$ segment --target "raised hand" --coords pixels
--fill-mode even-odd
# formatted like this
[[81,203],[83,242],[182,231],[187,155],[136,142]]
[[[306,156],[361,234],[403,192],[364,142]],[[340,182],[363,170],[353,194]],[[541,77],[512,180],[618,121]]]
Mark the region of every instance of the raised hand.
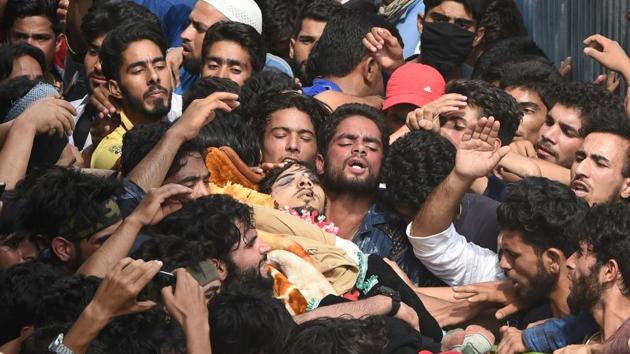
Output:
[[561,76],[564,78],[570,79],[572,74],[572,57],[568,56],[565,60],[561,61],[559,71]]
[[128,218],[136,221],[141,225],[155,225],[171,214],[182,208],[182,200],[191,200],[193,191],[189,188],[178,184],[167,184],[158,188],[154,188],[149,191],[141,202]]
[[183,113],[182,117],[177,120],[171,129],[175,130],[186,140],[190,140],[196,137],[202,127],[212,121],[216,116],[215,111],[218,110],[229,112],[236,108],[240,105],[237,94],[226,92],[216,92],[205,98],[194,100]]
[[90,104],[99,112],[98,114],[99,118],[103,119],[118,112],[117,108],[111,103],[110,98],[110,93],[107,87],[103,86],[97,86],[94,90],[90,96],[89,94]]
[[404,64],[403,49],[397,38],[392,35],[388,30],[384,28],[374,27],[364,38],[362,42],[365,47],[370,53],[373,58],[379,63],[384,70],[391,73],[400,66]]
[[91,303],[92,308],[108,320],[118,316],[145,311],[156,305],[156,303],[150,300],[142,301],[137,301],[137,297],[140,292],[153,278],[162,266],[162,261],[152,261],[146,262],[142,260],[134,260],[130,258],[124,258],[118,262],[115,266],[102,281]]
[[470,123],[463,135],[457,150],[454,173],[465,179],[474,179],[486,176],[496,167],[502,157],[506,155],[509,151],[509,146],[500,146],[501,142],[498,138],[500,123],[492,117],[489,118],[483,117],[476,123]]
[[593,84],[598,85],[610,92],[615,92],[619,87],[620,83],[620,79],[617,73],[613,71],[608,71],[607,75],[600,75],[594,80]]
[[208,313],[205,295],[203,289],[197,281],[184,269],[177,269],[173,272],[177,278],[175,289],[170,286],[163,288],[161,291],[165,306],[170,315],[183,326],[192,324],[197,325],[208,321]]
[[467,106],[467,97],[456,93],[449,93],[451,94],[446,94],[431,102],[411,112],[407,115],[406,122],[407,127],[411,130],[425,130],[439,133],[440,129],[440,122],[439,115],[443,113],[459,110]]
[[584,44],[587,46],[584,50],[585,55],[589,56],[599,62],[609,70],[615,71],[624,74],[627,79],[627,73],[630,72],[630,59],[619,43],[601,35],[597,34],[588,37],[584,40]]
[[32,104],[16,119],[16,123],[24,124],[28,124],[35,128],[37,134],[47,134],[51,135],[56,134],[60,136],[72,134],[74,127],[74,118],[76,111],[70,103],[58,97],[50,96],[37,101]]

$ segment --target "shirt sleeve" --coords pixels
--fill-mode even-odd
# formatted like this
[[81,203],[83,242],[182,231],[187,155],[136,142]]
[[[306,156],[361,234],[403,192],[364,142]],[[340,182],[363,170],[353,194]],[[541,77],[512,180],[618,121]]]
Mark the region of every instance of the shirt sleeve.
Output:
[[457,232],[452,224],[441,233],[425,237],[417,237],[410,234],[411,222],[407,227],[406,232],[408,239],[412,246],[414,254],[432,273],[450,286],[456,286],[474,283],[492,281],[505,278],[500,268],[497,253],[468,242],[465,238]]
[[551,352],[569,345],[581,343],[584,338],[598,330],[597,324],[590,313],[583,313],[578,316],[568,316],[561,319],[550,319],[539,325],[525,329],[522,333],[523,342],[529,350],[539,352]]

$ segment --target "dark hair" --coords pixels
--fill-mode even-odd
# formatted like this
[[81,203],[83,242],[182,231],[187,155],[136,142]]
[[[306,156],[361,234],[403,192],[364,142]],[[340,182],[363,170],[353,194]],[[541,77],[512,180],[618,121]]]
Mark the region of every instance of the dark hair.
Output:
[[333,0],[313,0],[304,3],[298,13],[298,18],[295,25],[295,29],[293,33],[293,37],[296,38],[302,28],[302,23],[305,19],[309,19],[322,22],[328,22],[336,12],[337,12],[343,7]]
[[254,288],[232,288],[221,292],[211,299],[208,305],[209,319],[211,330],[212,351],[221,354],[280,354],[295,324],[292,318],[281,301],[270,296],[261,290]]
[[513,0],[491,0],[479,22],[479,27],[485,27],[484,35],[479,45],[480,49],[485,49],[500,40],[520,36],[527,36],[528,33],[524,23],[522,15],[515,1]]
[[582,126],[587,126],[596,124],[596,120],[605,118],[593,114],[603,107],[607,107],[607,109],[616,110],[625,112],[622,100],[605,89],[591,83],[583,82],[572,82],[560,81],[549,87],[549,94],[551,107],[557,104],[577,110],[581,117]]
[[265,0],[263,1],[258,1],[261,9],[263,23],[262,32],[262,37],[269,52],[285,59],[289,57],[289,41],[296,25],[297,11],[297,6],[293,1],[277,0]]
[[318,76],[325,76],[343,77],[349,74],[357,67],[367,54],[366,50],[362,43],[362,39],[371,29],[373,24],[369,21],[367,17],[347,9],[343,9],[335,13],[328,22],[319,40],[312,49],[306,64],[306,73],[311,79]]
[[363,104],[349,103],[340,106],[334,111],[329,119],[323,124],[318,133],[318,151],[324,156],[326,156],[328,151],[328,147],[335,133],[337,128],[341,122],[347,118],[354,116],[360,116],[370,120],[376,124],[381,134],[381,142],[383,146],[383,157],[387,156],[387,151],[389,147],[389,132],[385,124],[382,112],[372,107]]
[[594,272],[607,262],[614,259],[617,263],[623,279],[623,285],[620,289],[625,296],[629,296],[630,292],[628,285],[630,281],[630,240],[628,236],[630,233],[630,204],[623,202],[596,204],[575,229],[578,240],[586,243],[592,250],[597,260]]
[[245,49],[249,55],[252,67],[254,73],[262,70],[265,65],[266,55],[266,49],[261,35],[251,26],[243,23],[235,22],[217,22],[208,29],[204,38],[202,49],[202,62],[204,62],[210,48],[215,43],[221,41],[230,41],[235,42]]
[[187,240],[175,235],[164,235],[154,234],[151,238],[142,243],[139,249],[133,253],[132,258],[137,259],[142,259],[146,261],[155,260],[159,260],[163,262],[162,270],[170,272],[178,268],[189,268],[197,271],[201,271],[199,263],[211,258],[209,251],[202,243],[196,240]]
[[379,317],[368,317],[363,319],[333,318],[321,318],[299,324],[293,331],[283,353],[290,354],[359,354],[366,353],[377,354],[384,353],[387,345],[387,334],[384,320]]
[[14,60],[24,56],[29,56],[37,61],[44,72],[46,68],[44,53],[38,48],[23,42],[19,42],[17,43],[5,43],[0,45],[0,81],[5,80],[11,73],[13,69],[13,64]]
[[[127,176],[155,147],[164,136],[171,124],[167,122],[158,122],[153,124],[136,126],[124,134],[123,139],[123,144],[121,158],[121,172],[123,176]],[[181,162],[184,158],[194,153],[199,153],[205,160],[205,152],[198,139],[193,139],[182,144],[178,150],[168,171],[165,178],[169,178],[181,170],[186,164]]]
[[446,88],[446,93],[457,93],[467,96],[467,105],[482,109],[481,116],[489,117],[491,116],[501,123],[499,134],[502,145],[508,145],[512,142],[522,118],[523,114],[518,104],[515,99],[504,91],[484,81],[476,80],[464,80],[460,79],[450,81]]
[[109,80],[113,80],[120,81],[120,70],[122,66],[122,59],[123,53],[132,43],[144,40],[149,40],[159,47],[161,52],[164,57],[166,56],[167,45],[162,28],[158,26],[145,21],[140,22],[135,21],[131,22],[126,22],[116,27],[108,33],[104,40],[99,53],[102,65],[102,71],[105,77]]
[[106,34],[119,26],[123,22],[146,23],[152,26],[162,27],[162,23],[158,17],[145,7],[131,1],[105,1],[101,2],[96,2],[88,11],[82,19],[81,26],[81,33],[84,39],[88,44],[92,42],[101,35]]
[[507,61],[499,66],[498,70],[500,73],[499,85],[501,89],[513,88],[517,87],[533,91],[537,93],[547,108],[550,109],[551,105],[549,94],[549,86],[562,80],[559,71],[553,64],[543,57],[533,56],[527,56],[516,59]]
[[35,319],[34,324],[37,328],[59,323],[72,323],[76,321],[86,306],[90,303],[96,292],[101,282],[100,278],[93,276],[73,275],[75,276],[61,278],[51,286],[47,288],[45,293],[39,298],[40,306]]
[[38,78],[33,80],[26,76],[20,76],[6,81],[0,84],[0,117],[2,122],[6,122],[6,116],[16,102],[30,91],[34,87],[39,83],[44,83],[43,78]]
[[387,187],[387,191],[396,207],[402,208],[414,214],[421,208],[427,198],[438,185],[443,181],[453,168],[455,163],[455,147],[445,138],[432,132],[420,131],[412,131],[399,138],[390,146],[390,150],[384,162],[382,170],[382,178]]
[[213,77],[199,78],[188,90],[186,90],[183,96],[183,103],[182,108],[184,112],[192,102],[197,99],[202,99],[207,97],[216,92],[228,92],[240,95],[240,88],[237,83],[227,78]]
[[20,336],[22,328],[26,326],[32,326],[43,295],[47,293],[49,288],[61,275],[50,266],[42,263],[22,263],[14,266],[4,271],[0,272],[0,343],[5,343]]
[[279,168],[275,168],[268,171],[265,177],[259,184],[259,192],[267,194],[271,194],[273,185],[278,178],[282,174],[289,169],[294,166],[300,166],[316,175],[318,174],[315,167],[312,163],[305,161],[293,161],[289,163],[286,163],[283,167]]
[[314,133],[318,132],[322,123],[328,119],[330,112],[326,106],[316,99],[294,91],[288,91],[266,96],[259,104],[256,112],[253,117],[252,124],[253,131],[257,132],[260,145],[264,146],[264,136],[266,128],[270,121],[273,114],[278,111],[290,108],[294,108],[308,115],[314,128]]
[[[487,0],[451,0],[462,4],[466,11],[470,12],[474,20],[479,24],[484,14],[487,4]],[[425,16],[430,12],[432,8],[436,7],[446,0],[423,0],[425,8],[424,12]]]
[[244,121],[251,124],[252,118],[257,112],[261,103],[266,97],[273,96],[283,91],[295,90],[299,90],[300,88],[291,77],[275,68],[265,68],[265,69],[253,75],[246,81],[241,90],[241,94],[239,98],[241,105],[240,107]]
[[589,209],[585,201],[577,197],[571,189],[563,184],[540,177],[528,177],[508,187],[505,198],[497,209],[497,219],[500,229],[518,231],[522,232],[522,238],[524,243],[532,245],[539,254],[550,248],[556,248],[561,250],[567,258],[574,252],[577,245],[566,238],[564,230],[581,219]]
[[16,21],[21,18],[37,16],[42,16],[48,18],[52,25],[52,29],[57,35],[62,33],[62,27],[57,14],[58,0],[8,0],[4,12],[5,27],[9,32]]
[[495,81],[500,79],[500,73],[497,69],[502,63],[525,56],[538,56],[547,59],[547,57],[542,49],[528,36],[519,36],[500,40],[488,47],[476,62],[471,78],[478,79],[490,82]]
[[[625,159],[622,174],[623,177],[630,177],[630,122],[624,110],[616,104],[603,104],[589,111],[590,119],[583,123],[580,133],[581,137],[585,137],[592,133],[606,133],[613,134],[626,141],[629,145],[625,153]],[[617,100],[617,96],[610,96]]]
[[260,146],[258,140],[250,126],[246,125],[236,111],[228,113],[218,112],[214,120],[202,128],[197,139],[204,148],[215,147],[219,148],[225,146],[232,148],[239,156],[243,162],[249,166],[256,166],[260,164],[261,158]]
[[121,188],[121,183],[117,180],[83,173],[77,170],[56,166],[47,169],[33,171],[18,185],[17,190],[24,203],[20,209],[17,218],[18,229],[27,231],[31,234],[38,234],[50,239],[58,236],[62,236],[69,240],[79,241],[80,235],[83,230],[76,229],[86,225],[96,225],[101,219],[101,205],[107,200],[114,197]]
[[246,228],[254,228],[252,209],[247,205],[239,202],[226,195],[209,195],[184,204],[183,208],[168,217],[159,224],[157,229],[160,233],[176,235],[188,240],[203,242],[207,248],[211,258],[216,258],[229,262],[231,251],[239,246],[243,236],[237,226],[236,222],[242,222]]

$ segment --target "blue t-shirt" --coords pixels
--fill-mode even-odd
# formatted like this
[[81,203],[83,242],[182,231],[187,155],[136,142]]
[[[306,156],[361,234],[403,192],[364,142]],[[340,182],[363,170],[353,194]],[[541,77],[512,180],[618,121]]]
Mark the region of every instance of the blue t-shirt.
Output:
[[313,79],[312,86],[302,88],[305,95],[313,97],[314,96],[325,91],[329,91],[342,92],[341,88],[335,83],[329,80],[320,77]]
[[147,8],[161,20],[169,47],[176,47],[181,46],[181,40],[180,35],[185,29],[188,23],[188,18],[197,0],[133,0],[134,2]]

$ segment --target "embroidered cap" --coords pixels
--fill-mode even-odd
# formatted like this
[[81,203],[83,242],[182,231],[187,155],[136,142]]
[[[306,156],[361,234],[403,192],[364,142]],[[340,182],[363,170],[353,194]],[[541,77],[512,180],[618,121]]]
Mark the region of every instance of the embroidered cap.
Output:
[[262,14],[260,9],[254,0],[202,0],[215,8],[231,21],[242,23],[253,26],[260,35],[262,32]]

